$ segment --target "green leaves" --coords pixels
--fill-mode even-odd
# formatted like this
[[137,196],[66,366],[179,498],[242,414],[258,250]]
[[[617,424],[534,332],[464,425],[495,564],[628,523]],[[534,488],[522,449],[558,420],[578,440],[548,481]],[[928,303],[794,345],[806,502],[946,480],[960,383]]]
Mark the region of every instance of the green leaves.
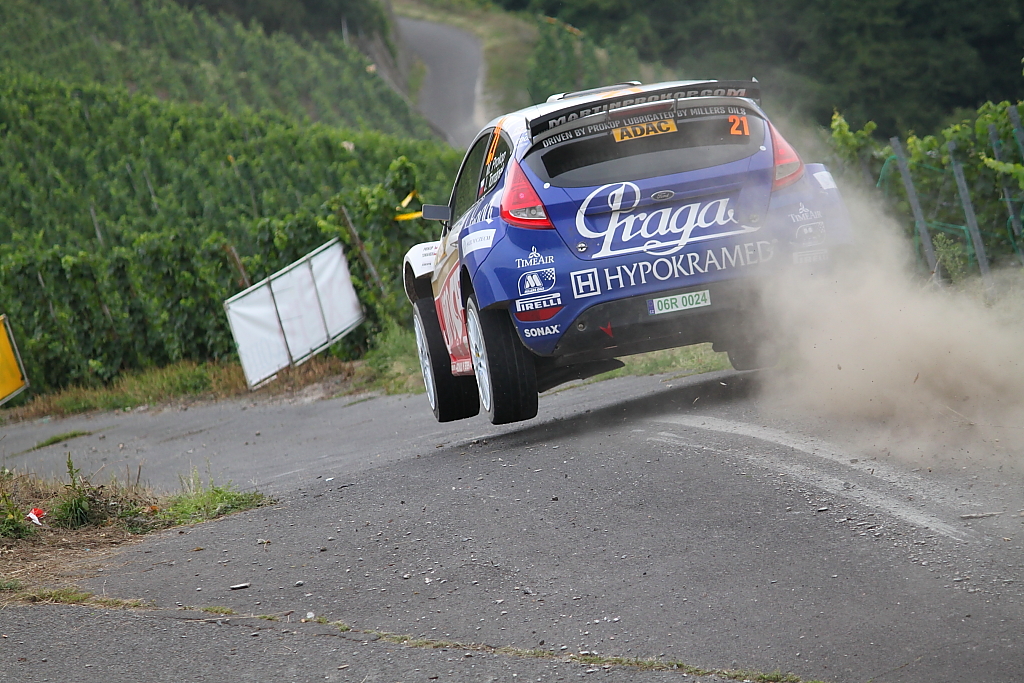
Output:
[[[300,3],[293,3],[303,16],[295,22],[285,20],[264,3],[254,9],[247,8],[254,3],[225,3],[218,0],[190,4],[209,5],[211,12],[201,6],[189,10],[170,0],[135,2],[131,0],[4,0],[0,5],[0,64],[46,77],[124,87],[166,100],[223,104],[237,112],[245,109],[278,111],[298,120],[309,119],[336,125],[370,128],[425,139],[433,137],[428,125],[379,77],[367,72],[369,61],[355,47],[348,45],[338,33],[329,33],[314,41],[304,30],[313,21],[326,28],[346,17],[353,30],[361,24],[372,32],[385,33],[386,21],[377,3],[367,0],[338,0],[314,3],[316,11],[302,12]],[[281,32],[268,35],[258,26],[215,11],[227,4],[243,18],[259,15],[273,28],[292,28],[296,35]],[[81,113],[85,123],[93,112],[83,101]]]
[[[0,71],[0,297],[11,320],[35,391],[75,384],[107,383],[124,370],[157,366],[183,359],[205,362],[235,353],[221,302],[244,288],[226,248],[233,245],[253,281],[266,277],[338,234],[348,240],[334,214],[345,204],[389,291],[401,292],[397,280],[405,248],[430,238],[425,221],[394,222],[396,207],[412,188],[435,201],[444,201],[460,155],[440,143],[402,139],[368,131],[358,133],[248,111],[238,114],[203,105],[172,103],[96,85],[74,88],[28,75]],[[382,295],[363,268],[360,252],[346,241],[349,261],[374,321],[378,304],[395,316],[403,312],[398,295]],[[366,338],[354,336],[343,348],[350,358],[366,348]]]
[[527,64],[527,89],[534,103],[542,103],[552,94],[596,87],[611,83],[640,79],[640,66],[636,50],[632,47],[613,41],[608,41],[606,49],[599,49],[592,39],[575,27],[549,17],[542,17],[538,22],[539,36]]
[[[1003,192],[1004,185],[1010,190],[1013,209],[1019,216],[1022,209],[1020,191],[1024,189],[1024,148],[1016,141],[1009,113],[1012,108],[1020,108],[1021,104],[986,102],[974,112],[964,111],[959,121],[948,126],[936,135],[907,138],[904,145],[917,193],[936,248],[950,278],[955,281],[963,277],[969,262],[975,260],[974,249],[967,234],[965,215],[952,172],[948,142],[955,141],[957,159],[962,167],[989,260],[1020,258],[1021,236],[1015,235]],[[855,169],[892,199],[895,207],[904,220],[908,236],[913,238],[915,231],[909,203],[891,148],[873,138],[874,122],[869,122],[861,131],[852,131],[844,117],[837,112],[833,115],[831,145],[839,163],[834,165],[834,171]],[[996,160],[989,133],[989,126],[995,127],[1001,161]]]

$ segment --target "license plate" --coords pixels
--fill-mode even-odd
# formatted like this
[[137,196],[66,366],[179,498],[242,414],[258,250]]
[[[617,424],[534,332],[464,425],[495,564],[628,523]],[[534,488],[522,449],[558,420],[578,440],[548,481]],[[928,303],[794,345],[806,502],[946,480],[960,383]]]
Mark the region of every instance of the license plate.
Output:
[[648,310],[650,315],[656,315],[707,306],[711,305],[710,293],[708,289],[700,291],[647,300]]

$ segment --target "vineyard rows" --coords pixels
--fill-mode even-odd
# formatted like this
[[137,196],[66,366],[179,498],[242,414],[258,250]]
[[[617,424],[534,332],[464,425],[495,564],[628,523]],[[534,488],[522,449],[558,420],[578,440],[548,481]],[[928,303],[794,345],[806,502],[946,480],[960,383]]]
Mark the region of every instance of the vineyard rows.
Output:
[[351,236],[339,213],[344,204],[386,283],[387,293],[366,285],[362,261],[347,247],[357,287],[372,317],[369,328],[346,340],[345,353],[356,355],[377,323],[396,307],[402,249],[427,238],[434,228],[422,221],[394,222],[395,206],[414,188],[425,200],[443,201],[461,155],[439,142],[396,137],[373,131],[352,132],[319,124],[298,123],[283,115],[161,100],[102,85],[73,86],[7,70],[0,74],[0,299],[10,319],[36,389],[109,381],[123,370],[161,365],[181,359],[216,360],[234,353],[221,302],[245,286],[229,252],[233,246],[252,281],[262,278],[337,234],[349,245]]
[[[1011,109],[1019,111],[1020,104],[987,102],[967,119],[947,127],[938,134],[919,137],[911,134],[902,144],[905,148],[914,185],[928,226],[941,249],[939,254],[947,276],[977,268],[977,262],[966,225],[965,212],[954,177],[948,143],[955,143],[955,159],[961,164],[987,256],[996,263],[1024,263],[1021,250],[1024,236],[1017,234],[1009,213],[1021,214],[1024,196],[1024,131],[1015,135]],[[916,241],[915,223],[892,148],[871,136],[876,127],[870,121],[861,131],[852,131],[841,115],[833,117],[831,143],[840,166],[845,166],[847,173],[878,186],[905,227],[908,238]],[[996,137],[993,144],[991,126]]]
[[97,83],[120,86],[167,100],[224,104],[235,112],[247,107],[281,112],[300,120],[305,118],[330,124],[373,129],[409,137],[428,138],[432,135],[428,124],[376,74],[368,59],[334,32],[317,40],[307,37],[299,39],[281,31],[268,36],[255,22],[248,27],[225,15],[213,16],[200,6],[191,11],[170,0],[5,0],[0,3],[0,66],[73,83]]

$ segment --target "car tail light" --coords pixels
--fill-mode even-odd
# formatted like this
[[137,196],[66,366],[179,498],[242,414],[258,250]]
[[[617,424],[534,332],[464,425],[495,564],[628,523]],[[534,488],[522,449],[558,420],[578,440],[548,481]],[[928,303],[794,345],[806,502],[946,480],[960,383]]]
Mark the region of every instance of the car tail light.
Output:
[[773,190],[788,186],[801,178],[804,170],[804,164],[792,146],[783,138],[773,125],[768,123],[771,135],[774,158],[774,175]]
[[534,229],[554,229],[553,225],[548,217],[544,206],[536,192],[517,161],[512,161],[500,206],[500,216],[506,222],[515,226]]
[[564,306],[556,306],[548,308],[524,311],[515,312],[514,315],[520,322],[536,322],[549,320],[560,312]]

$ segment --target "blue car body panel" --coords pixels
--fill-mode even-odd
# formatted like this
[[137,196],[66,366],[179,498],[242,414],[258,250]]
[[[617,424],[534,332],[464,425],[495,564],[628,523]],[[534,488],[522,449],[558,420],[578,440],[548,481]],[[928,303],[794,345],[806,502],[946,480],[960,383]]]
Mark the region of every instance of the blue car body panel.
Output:
[[[534,229],[512,226],[501,218],[500,207],[509,172],[451,227],[458,233],[461,267],[481,308],[507,308],[523,344],[539,357],[558,356],[561,341],[571,332],[577,346],[586,345],[595,323],[607,334],[605,356],[615,356],[617,329],[586,317],[593,311],[617,311],[618,319],[643,327],[648,313],[655,319],[652,301],[665,293],[694,291],[757,278],[779,268],[819,268],[828,263],[834,248],[852,241],[849,217],[833,178],[822,164],[805,164],[801,178],[783,187],[773,188],[777,160],[770,125],[752,100],[741,100],[751,115],[765,122],[751,154],[704,168],[578,187],[546,181],[524,158],[538,147],[537,121],[547,121],[559,107],[544,104],[492,122],[511,143],[513,160],[527,176],[555,229]],[[716,298],[739,302],[743,295],[716,288],[705,313],[718,313]]]

